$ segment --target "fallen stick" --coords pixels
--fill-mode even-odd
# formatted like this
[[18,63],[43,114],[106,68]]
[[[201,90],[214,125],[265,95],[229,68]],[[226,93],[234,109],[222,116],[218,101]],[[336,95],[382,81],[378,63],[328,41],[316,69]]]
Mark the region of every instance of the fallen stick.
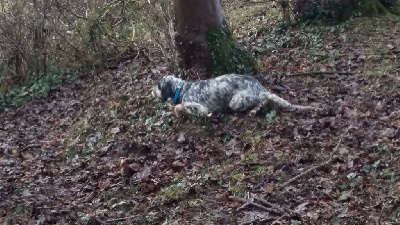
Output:
[[237,165],[244,166],[261,166],[266,165],[268,161],[260,161],[256,162],[242,162]]
[[[277,210],[270,208],[268,208],[264,206],[254,202],[240,197],[234,196],[229,196],[229,200],[230,199],[237,202],[243,203],[246,205],[244,206],[250,205],[254,206],[267,212],[269,212],[276,215],[281,215],[282,213]],[[245,207],[240,207],[240,209],[244,208]]]
[[277,224],[279,221],[280,220],[284,218],[287,214],[286,212],[285,214],[278,218],[270,224],[272,225]]
[[338,143],[331,153],[329,158],[330,159],[316,166],[312,167],[300,174],[292,178],[286,182],[279,186],[277,187],[280,189],[281,189],[289,185],[295,181],[307,175],[315,170],[316,170],[326,165],[327,165],[332,162],[333,158],[333,153],[337,151],[341,143],[342,139],[340,139]]
[[250,204],[246,202],[246,203],[239,207],[238,210],[241,210],[250,205]]
[[295,76],[312,75],[319,75],[330,74],[347,75],[354,75],[354,73],[353,72],[339,71],[311,71],[313,72],[308,72],[294,73],[283,75],[286,76]]
[[278,208],[278,206],[267,201],[261,197],[255,194],[251,194],[252,198],[254,198],[254,199],[259,201],[263,203],[262,204],[266,205],[267,206],[273,208]]
[[113,219],[110,219],[103,222],[107,223],[122,221],[127,220],[135,218],[137,218],[137,216],[128,216],[130,217],[125,217]]
[[41,148],[41,145],[37,144],[32,144],[28,145],[21,149],[20,152],[22,152],[29,149],[30,148]]

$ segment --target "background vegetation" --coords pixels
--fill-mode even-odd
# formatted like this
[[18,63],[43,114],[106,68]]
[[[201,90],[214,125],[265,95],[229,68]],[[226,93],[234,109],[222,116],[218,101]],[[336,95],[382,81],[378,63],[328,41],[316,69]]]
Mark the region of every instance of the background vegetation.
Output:
[[[91,69],[102,66],[114,59],[131,54],[136,54],[139,45],[147,50],[146,54],[162,54],[168,60],[174,62],[176,55],[174,51],[172,16],[173,15],[171,1],[159,0],[147,1],[141,0],[137,1],[129,0],[105,1],[88,0],[82,1],[54,0],[1,0],[0,8],[0,94],[8,91],[15,85],[28,81],[32,77],[53,76],[60,76],[84,69]],[[46,83],[41,85],[51,85],[52,80]]]

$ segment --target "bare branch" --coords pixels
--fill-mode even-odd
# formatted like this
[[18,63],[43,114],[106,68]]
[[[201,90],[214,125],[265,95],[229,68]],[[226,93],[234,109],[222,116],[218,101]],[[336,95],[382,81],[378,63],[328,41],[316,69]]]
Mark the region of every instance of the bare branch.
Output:
[[282,189],[287,186],[303,177],[316,170],[326,165],[330,164],[333,160],[333,155],[338,149],[341,143],[342,139],[340,139],[338,143],[331,153],[329,158],[327,161],[323,162],[320,164],[316,166],[312,167],[300,174],[292,178],[286,182],[279,186],[277,187],[280,189]]
[[310,72],[305,72],[297,73],[287,74],[283,76],[290,77],[298,76],[313,75],[319,75],[330,74],[347,75],[354,75],[354,73],[353,72],[341,71],[314,71]]

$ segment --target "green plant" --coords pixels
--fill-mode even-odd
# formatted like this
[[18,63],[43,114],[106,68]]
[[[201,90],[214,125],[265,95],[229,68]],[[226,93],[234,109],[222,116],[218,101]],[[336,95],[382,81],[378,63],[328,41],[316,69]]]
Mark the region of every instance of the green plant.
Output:
[[389,13],[398,14],[399,10],[398,4],[392,2],[396,0],[359,0],[337,1],[329,1],[325,3],[321,4],[320,1],[313,0],[309,0],[301,9],[296,16],[298,20],[303,22],[310,23],[320,22],[325,23],[337,23],[345,21],[355,17],[383,14]]
[[301,221],[295,220],[291,220],[291,225],[300,225],[303,223]]
[[23,208],[22,205],[17,205],[14,210],[14,213],[17,214],[21,214],[23,212]]
[[258,154],[254,153],[249,153],[245,154],[242,158],[243,158],[243,161],[248,162],[255,162],[257,160],[258,156]]
[[[142,116],[148,131],[155,130],[160,131],[166,131],[171,129],[173,127],[171,126],[172,118],[170,117],[163,117],[162,112],[162,105],[161,103],[157,103],[154,113],[154,115],[150,116],[149,115],[144,113],[139,116],[139,120],[140,120]],[[137,111],[136,113],[135,111],[131,113],[131,121],[135,121],[138,119],[132,119],[136,117],[137,117]]]
[[41,73],[37,75],[29,77],[26,81],[20,84],[13,87],[8,91],[0,95],[0,112],[9,106],[18,105],[23,104],[33,99],[40,97],[46,96],[51,89],[57,87],[63,83],[68,83],[74,81],[77,77],[77,74],[68,72],[64,69],[56,67],[49,68],[49,72],[45,74]]
[[217,166],[212,166],[214,167],[209,167],[201,169],[196,175],[195,173],[194,179],[197,181],[206,181],[210,179],[210,178],[217,181],[219,183],[221,183],[221,181],[219,178],[223,172],[221,171],[223,170],[221,167]]
[[382,162],[379,160],[375,161],[375,162],[365,165],[362,170],[367,173],[373,172],[371,171],[375,169],[379,166],[379,164]]
[[267,124],[269,125],[273,124],[275,120],[276,112],[277,111],[273,110],[271,112],[266,114],[266,116]]
[[244,188],[238,185],[233,185],[229,186],[229,191],[230,191],[236,196],[245,196],[247,192],[246,191]]
[[245,177],[246,177],[244,173],[242,172],[235,171],[231,173],[229,178],[229,191],[231,191],[234,195],[241,196],[245,196],[247,192],[241,185],[242,182]]
[[232,141],[233,135],[231,131],[228,132],[224,133],[221,139],[222,142],[225,143],[229,142],[231,139]]
[[347,177],[350,181],[349,186],[352,188],[357,187],[355,186],[359,185],[363,178],[361,178],[363,177],[356,174],[358,173],[351,173],[347,175]]
[[75,146],[68,146],[66,149],[65,153],[63,155],[63,159],[71,159],[75,157],[88,157],[92,151],[87,148],[81,149],[79,149]]
[[188,194],[188,190],[187,186],[188,186],[187,182],[183,180],[174,180],[171,184],[161,190],[160,195],[161,198],[163,202],[169,202],[167,201],[177,200],[181,199]]
[[68,146],[64,154],[63,153],[63,158],[68,159],[75,157],[77,154],[78,156],[78,151],[76,147],[74,146]]

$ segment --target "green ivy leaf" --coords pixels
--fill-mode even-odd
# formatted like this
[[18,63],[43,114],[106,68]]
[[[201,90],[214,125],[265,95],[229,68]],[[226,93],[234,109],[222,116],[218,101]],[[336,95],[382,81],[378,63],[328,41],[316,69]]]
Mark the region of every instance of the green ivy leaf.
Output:
[[291,220],[291,225],[300,225],[303,223],[301,221],[295,220]]
[[15,214],[21,214],[23,210],[23,207],[21,205],[17,205],[14,210]]
[[274,123],[274,120],[276,115],[276,111],[274,110],[271,111],[271,112],[266,115],[267,124],[270,125]]
[[125,95],[121,95],[120,97],[119,95],[119,99],[123,102],[125,102],[129,100],[129,96]]

